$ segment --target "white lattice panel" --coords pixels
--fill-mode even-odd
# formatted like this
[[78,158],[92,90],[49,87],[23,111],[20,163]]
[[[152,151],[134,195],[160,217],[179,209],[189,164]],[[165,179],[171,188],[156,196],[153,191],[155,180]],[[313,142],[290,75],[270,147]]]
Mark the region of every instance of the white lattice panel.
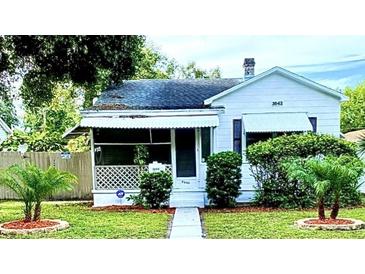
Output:
[[[115,190],[120,188],[127,189],[132,189],[134,190],[139,188],[139,173],[142,171],[148,171],[148,166],[144,166],[141,171],[140,166],[134,165],[126,165],[122,166],[95,166],[96,190]],[[166,171],[172,173],[172,165],[166,165]]]

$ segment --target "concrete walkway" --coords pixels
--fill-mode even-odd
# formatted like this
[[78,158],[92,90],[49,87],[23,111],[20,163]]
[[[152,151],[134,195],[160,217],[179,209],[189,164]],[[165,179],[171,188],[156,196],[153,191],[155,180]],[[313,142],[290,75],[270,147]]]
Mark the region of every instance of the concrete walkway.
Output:
[[172,227],[170,235],[170,239],[202,239],[202,230],[198,208],[194,207],[190,208],[176,208],[176,210],[173,219]]

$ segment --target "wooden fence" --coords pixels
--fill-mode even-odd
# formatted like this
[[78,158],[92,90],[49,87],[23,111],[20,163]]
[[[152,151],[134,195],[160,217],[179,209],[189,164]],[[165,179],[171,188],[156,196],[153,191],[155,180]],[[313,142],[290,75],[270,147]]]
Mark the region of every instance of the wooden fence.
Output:
[[[72,191],[60,193],[49,198],[55,200],[85,199],[92,199],[92,174],[91,157],[90,152],[72,153],[71,158],[69,159],[61,159],[60,153],[50,152],[26,152],[23,159],[19,152],[0,152],[0,169],[6,168],[14,164],[18,164],[27,161],[43,169],[47,168],[50,166],[54,166],[59,169],[70,172],[77,176],[78,180],[78,185],[77,183]],[[17,197],[12,191],[7,188],[0,186],[0,199],[16,199]]]

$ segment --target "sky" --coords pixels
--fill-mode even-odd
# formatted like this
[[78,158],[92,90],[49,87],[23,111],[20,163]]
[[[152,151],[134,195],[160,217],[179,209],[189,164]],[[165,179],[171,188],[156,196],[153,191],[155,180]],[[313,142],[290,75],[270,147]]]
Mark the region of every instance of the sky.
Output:
[[185,64],[194,60],[200,68],[209,69],[219,67],[222,73],[222,77],[227,78],[243,77],[243,70],[242,66],[244,58],[255,57],[256,64],[254,73],[258,74],[275,66],[280,66],[329,87],[342,90],[347,86],[353,87],[365,80],[365,36],[239,36],[148,36],[148,41],[158,48],[162,53],[171,58],[175,58],[180,63]]
[[[348,86],[353,87],[365,80],[365,36],[257,36],[238,35],[232,36],[178,36],[174,35],[164,36],[147,36],[147,41],[168,57],[176,59],[179,63],[186,64],[194,60],[199,68],[210,69],[220,67],[223,78],[236,78],[243,77],[243,70],[242,65],[245,58],[255,58],[255,73],[258,74],[275,66],[280,66],[331,88],[341,90]],[[15,103],[18,116],[23,118],[24,112],[20,101]]]

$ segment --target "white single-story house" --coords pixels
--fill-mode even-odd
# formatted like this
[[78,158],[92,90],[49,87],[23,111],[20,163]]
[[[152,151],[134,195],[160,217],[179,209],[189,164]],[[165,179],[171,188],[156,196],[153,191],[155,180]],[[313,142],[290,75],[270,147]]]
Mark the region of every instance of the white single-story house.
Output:
[[0,118],[0,144],[7,139],[7,138],[12,132],[12,131],[6,123]]
[[[206,159],[210,154],[222,151],[235,151],[243,155],[241,194],[237,200],[244,203],[253,197],[255,182],[251,176],[245,154],[247,147],[255,142],[286,133],[312,131],[340,136],[340,103],[347,98],[341,93],[279,67],[275,67],[255,76],[254,71],[255,62],[253,58],[246,58],[244,64],[244,78],[218,79],[150,80],[138,80],[124,81],[122,85],[104,91],[91,108],[82,112],[82,119],[79,125],[65,133],[65,137],[90,132],[92,144],[93,178],[93,187],[94,205],[99,206],[115,204],[130,204],[125,197],[138,192],[138,168],[133,161],[134,156],[133,149],[136,144],[145,144],[149,150],[149,163],[156,161],[164,165],[171,172],[174,182],[169,206],[194,206],[203,207],[208,204],[205,189],[206,167]],[[123,198],[118,198],[115,192],[122,188],[127,195]]]

